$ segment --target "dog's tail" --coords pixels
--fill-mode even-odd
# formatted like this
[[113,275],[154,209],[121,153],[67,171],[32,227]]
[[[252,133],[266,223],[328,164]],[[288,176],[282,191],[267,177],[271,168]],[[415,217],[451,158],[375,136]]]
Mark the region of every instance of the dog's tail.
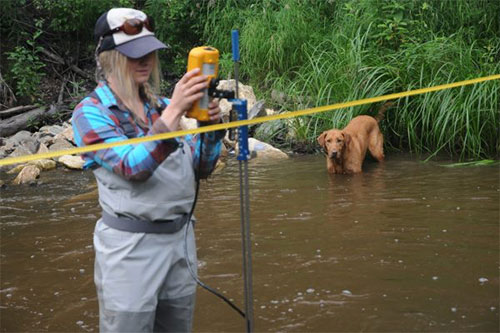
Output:
[[380,108],[377,115],[374,117],[379,123],[384,117],[385,111],[389,108],[394,104],[392,101],[387,101],[389,102],[385,102]]

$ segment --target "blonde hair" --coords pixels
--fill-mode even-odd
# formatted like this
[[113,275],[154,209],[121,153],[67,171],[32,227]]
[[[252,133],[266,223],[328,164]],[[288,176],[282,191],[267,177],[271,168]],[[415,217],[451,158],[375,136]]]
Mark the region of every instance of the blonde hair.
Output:
[[[105,79],[111,77],[117,82],[121,84],[114,88],[118,90],[116,93],[121,97],[125,105],[129,106],[129,100],[126,96],[133,96],[137,88],[133,78],[128,69],[128,58],[116,50],[110,50],[99,53],[96,71],[97,71],[96,75],[97,79]],[[159,90],[160,82],[160,66],[157,52],[154,50],[154,58],[153,69],[149,81],[139,86],[139,94],[142,99],[153,107],[159,107],[160,105],[157,95],[156,95]]]

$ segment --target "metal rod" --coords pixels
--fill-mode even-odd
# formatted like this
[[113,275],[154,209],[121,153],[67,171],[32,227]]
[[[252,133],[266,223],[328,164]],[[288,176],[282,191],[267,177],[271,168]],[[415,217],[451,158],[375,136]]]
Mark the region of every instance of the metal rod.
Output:
[[[244,285],[245,301],[245,313],[247,332],[253,332],[253,301],[252,278],[251,236],[250,233],[249,207],[249,193],[248,170],[248,159],[249,155],[248,148],[248,126],[243,126],[238,128],[238,133],[239,153],[238,157],[239,163],[240,187],[241,230],[242,236],[242,246]],[[232,46],[235,76],[235,89],[236,99],[233,107],[237,104],[236,108],[238,111],[238,120],[247,119],[247,100],[239,100],[239,86],[238,82],[239,78],[238,70],[239,54],[239,34],[237,30],[232,30]]]
[[253,332],[253,304],[252,271],[252,262],[251,245],[252,247],[251,238],[250,223],[249,214],[250,216],[249,207],[249,192],[248,169],[248,160],[243,161],[244,169],[244,180],[244,205],[245,203],[244,211],[245,237],[246,238],[245,242],[246,260],[245,260],[247,268],[245,282],[246,280],[246,305],[247,327],[247,332]]
[[234,69],[235,87],[235,98],[238,99],[239,97],[239,64],[240,63],[236,62],[234,64]]
[[251,240],[249,214],[249,195],[248,172],[248,161],[239,161],[240,185],[240,203],[241,223],[242,245],[243,267],[245,302],[245,313],[247,332],[253,332],[254,323],[253,322],[253,296],[252,279]]

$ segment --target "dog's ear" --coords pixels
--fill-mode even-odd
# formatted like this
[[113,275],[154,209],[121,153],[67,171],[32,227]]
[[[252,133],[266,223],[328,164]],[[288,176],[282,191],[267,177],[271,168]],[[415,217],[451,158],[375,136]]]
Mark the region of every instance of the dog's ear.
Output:
[[325,141],[325,137],[327,133],[327,131],[325,131],[319,136],[318,136],[317,140],[319,144],[323,147],[324,147]]
[[351,140],[351,136],[349,134],[345,133],[343,133],[344,137],[345,146],[348,146],[350,144]]

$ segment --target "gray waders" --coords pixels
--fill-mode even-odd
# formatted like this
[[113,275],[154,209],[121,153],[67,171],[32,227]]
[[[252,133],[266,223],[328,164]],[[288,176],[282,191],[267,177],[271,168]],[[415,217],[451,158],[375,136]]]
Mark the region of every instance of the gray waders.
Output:
[[101,167],[94,170],[99,192],[99,201],[103,211],[103,215],[96,225],[94,234],[95,264],[95,281],[99,300],[100,332],[191,332],[195,300],[196,282],[189,273],[184,251],[184,240],[185,228],[189,227],[187,242],[190,264],[196,270],[197,265],[195,240],[191,222],[187,223],[187,215],[191,209],[195,194],[195,183],[191,150],[181,138],[179,148],[168,156],[147,180],[140,182],[129,181],[118,175]]
[[95,260],[95,280],[99,302],[99,323],[101,332],[191,332],[195,301],[196,282],[189,273],[184,254],[184,228],[189,227],[187,242],[191,266],[196,270],[196,249],[193,229],[190,224],[185,224],[183,230],[170,234],[136,233],[123,231],[112,228],[99,220],[96,225],[94,236]]

